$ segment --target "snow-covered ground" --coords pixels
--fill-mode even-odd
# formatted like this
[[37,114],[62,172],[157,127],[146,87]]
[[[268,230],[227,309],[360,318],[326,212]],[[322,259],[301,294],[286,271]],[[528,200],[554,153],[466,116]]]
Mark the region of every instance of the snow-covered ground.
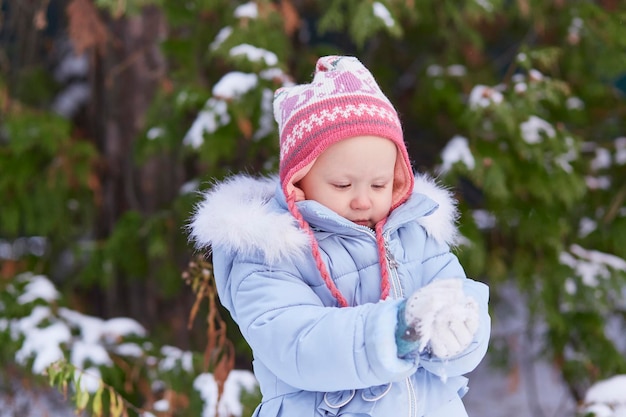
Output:
[[[558,374],[545,363],[540,362],[529,365],[526,369],[508,373],[490,366],[488,358],[470,375],[470,390],[465,398],[465,403],[470,417],[573,417],[575,413],[575,404],[567,395],[566,389],[559,381]],[[3,390],[0,394],[0,417],[75,417],[73,410],[57,391],[50,389],[33,390],[15,383],[12,388],[14,394],[9,394]]]
[[[497,349],[491,349],[482,363],[470,375],[470,390],[464,400],[470,417],[575,417],[578,406],[571,397],[556,368],[538,357],[539,347],[534,340],[540,340],[541,326],[530,326],[525,306],[520,296],[513,290],[502,289],[500,295],[504,295],[504,302],[494,306],[492,332],[493,346],[507,346],[509,352],[506,369],[492,365],[500,360]],[[90,348],[85,348],[85,340],[74,344],[83,355],[72,354],[73,359],[81,364],[84,358],[109,357],[98,350],[98,342],[105,336],[143,333],[128,319],[113,319],[105,321],[65,309],[59,309],[63,314],[44,330],[38,326],[44,318],[50,319],[43,306],[39,306],[28,316],[16,321],[9,321],[0,318],[0,329],[9,329],[24,336],[24,344],[16,356],[17,363],[24,363],[27,357],[35,357],[33,370],[41,370],[59,358],[52,354],[59,349],[55,341],[65,341],[70,333],[63,325],[70,325],[83,329],[81,336],[91,341]],[[28,385],[25,378],[15,377],[12,372],[0,373],[0,417],[66,417],[75,416],[73,409],[60,393],[53,389]],[[585,400],[587,411],[593,411],[596,417],[626,417],[626,375],[618,375],[591,387]],[[219,417],[242,413],[237,401],[241,389],[250,390],[255,381],[249,371],[234,371],[228,378],[220,405]],[[55,300],[59,293],[44,276],[24,275],[21,279],[29,280],[25,290],[17,299],[24,303],[40,300]],[[196,380],[195,388],[207,404],[215,404],[218,389],[210,374],[201,374]],[[187,354],[172,346],[164,351],[163,363],[169,366],[185,366]],[[59,329],[60,338],[50,333],[55,329]],[[95,350],[102,354],[94,356]]]
[[[576,405],[568,394],[566,388],[560,381],[558,372],[547,363],[540,361],[527,365],[525,369],[517,368],[517,371],[504,371],[490,365],[488,357],[470,376],[470,390],[464,400],[470,417],[575,417]],[[10,387],[11,393],[7,392],[8,384],[0,383],[3,389],[0,395],[0,417],[76,417],[74,412],[58,391],[43,388],[35,390],[15,383]],[[626,417],[626,376],[622,375],[599,384],[588,392],[588,401],[597,403],[591,407],[598,417]],[[624,404],[611,411],[603,399],[621,397]]]

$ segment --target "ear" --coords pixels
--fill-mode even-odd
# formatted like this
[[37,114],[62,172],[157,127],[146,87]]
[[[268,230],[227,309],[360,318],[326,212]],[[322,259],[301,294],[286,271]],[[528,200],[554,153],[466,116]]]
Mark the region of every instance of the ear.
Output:
[[303,190],[300,188],[299,183],[293,186],[293,190],[295,194],[295,201],[297,202],[306,200],[306,198]]

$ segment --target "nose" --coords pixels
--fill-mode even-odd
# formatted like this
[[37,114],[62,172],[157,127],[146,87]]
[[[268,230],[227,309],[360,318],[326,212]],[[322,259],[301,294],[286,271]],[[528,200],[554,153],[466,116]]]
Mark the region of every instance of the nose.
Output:
[[351,208],[354,210],[366,210],[371,208],[372,204],[371,199],[366,192],[358,192],[353,195],[351,201]]

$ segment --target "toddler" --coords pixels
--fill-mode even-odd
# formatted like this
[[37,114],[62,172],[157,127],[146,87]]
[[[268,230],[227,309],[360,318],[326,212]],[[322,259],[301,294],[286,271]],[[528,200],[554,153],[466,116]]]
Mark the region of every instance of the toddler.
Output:
[[450,193],[426,175],[414,175],[397,113],[368,70],[355,57],[329,56],[318,59],[312,83],[280,88],[274,95],[274,113],[280,133],[280,175],[264,179],[239,174],[215,185],[196,208],[189,228],[197,247],[211,250],[219,301],[228,309],[254,353],[253,367],[263,398],[253,417],[322,417],[468,416],[461,399],[468,389],[465,374],[474,369],[486,353],[490,331],[487,285],[468,279],[456,256],[450,250],[457,237],[455,205]]

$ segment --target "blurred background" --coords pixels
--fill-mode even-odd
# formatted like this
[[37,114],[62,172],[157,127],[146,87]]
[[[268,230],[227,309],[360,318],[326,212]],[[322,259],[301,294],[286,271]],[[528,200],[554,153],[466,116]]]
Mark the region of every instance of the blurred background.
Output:
[[[355,55],[368,67],[400,113],[414,169],[434,175],[457,193],[463,242],[456,250],[469,276],[490,284],[493,334],[487,359],[471,378],[467,400],[469,415],[523,417],[591,415],[618,416],[618,402],[606,402],[603,409],[586,395],[596,382],[626,374],[626,4],[620,0],[288,0],[239,2],[226,0],[2,0],[0,12],[0,347],[3,416],[73,415],[74,409],[87,415],[222,416],[249,416],[260,397],[249,372],[251,353],[228,315],[215,300],[209,256],[193,250],[185,230],[193,207],[214,181],[233,173],[269,174],[277,171],[278,138],[271,107],[273,90],[287,83],[310,81],[317,58],[324,54]],[[620,395],[626,409],[626,388]]]

